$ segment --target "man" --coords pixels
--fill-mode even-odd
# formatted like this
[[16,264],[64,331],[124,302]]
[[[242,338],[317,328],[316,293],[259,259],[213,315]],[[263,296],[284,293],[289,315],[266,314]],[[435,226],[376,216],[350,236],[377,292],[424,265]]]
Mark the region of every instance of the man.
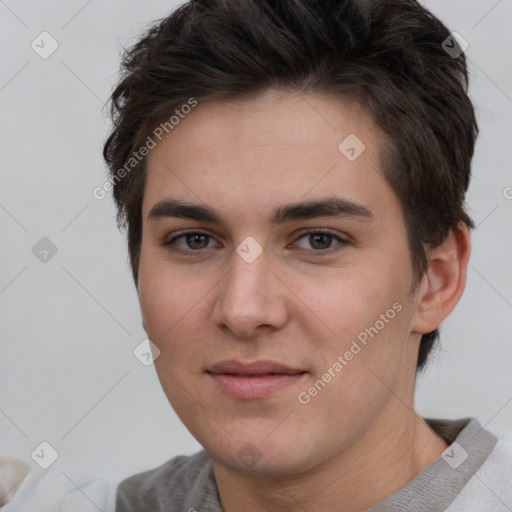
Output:
[[117,489],[116,511],[279,511],[512,510],[512,449],[483,428],[476,419],[438,420],[421,418],[414,410],[415,375],[426,363],[441,322],[450,314],[463,293],[470,250],[469,229],[474,226],[463,206],[477,129],[473,108],[466,92],[467,76],[465,56],[449,29],[414,1],[217,1],[188,3],[151,28],[124,57],[122,79],[112,96],[113,129],[103,151],[111,172],[120,225],[127,227],[130,261],[158,377],[174,410],[204,449],[191,457],[178,456],[156,469],[127,478]]

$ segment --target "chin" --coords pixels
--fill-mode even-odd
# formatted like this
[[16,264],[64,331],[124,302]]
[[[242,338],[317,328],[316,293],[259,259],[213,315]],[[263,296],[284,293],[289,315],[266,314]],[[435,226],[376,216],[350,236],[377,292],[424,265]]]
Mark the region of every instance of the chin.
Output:
[[314,454],[303,453],[295,442],[285,443],[284,439],[277,438],[273,441],[255,439],[246,441],[245,444],[238,442],[233,445],[220,447],[205,447],[206,450],[214,460],[229,470],[238,473],[255,476],[270,477],[281,477],[304,472],[316,465],[312,460]]

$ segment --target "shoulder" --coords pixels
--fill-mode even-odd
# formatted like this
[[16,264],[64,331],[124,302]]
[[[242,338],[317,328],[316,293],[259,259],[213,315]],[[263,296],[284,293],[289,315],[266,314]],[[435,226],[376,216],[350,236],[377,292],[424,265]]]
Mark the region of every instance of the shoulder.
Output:
[[502,488],[504,492],[507,491],[508,503],[512,504],[512,443],[499,440],[495,447],[481,467],[477,474],[481,477],[483,481],[496,484],[497,487]]
[[508,512],[512,504],[512,443],[499,440],[484,462],[470,479],[462,491],[447,510],[449,512],[456,512],[460,511],[469,512],[485,510],[492,510],[498,512]]
[[512,443],[498,440],[494,448],[476,474],[482,481],[492,486],[500,492],[503,491],[508,499],[507,504],[510,503],[512,506]]
[[4,512],[42,512],[69,511],[96,512],[100,510],[107,512],[114,510],[114,504],[116,483],[111,478],[94,476],[85,471],[75,468],[71,472],[71,477],[66,470],[51,469],[42,470],[31,465],[20,459],[8,456],[0,456],[0,509]]
[[166,510],[170,508],[187,510],[196,507],[206,499],[216,500],[216,490],[211,459],[204,449],[190,456],[179,455],[173,458],[156,468],[128,477],[118,485],[116,493],[116,512],[128,512],[133,510],[138,512]]

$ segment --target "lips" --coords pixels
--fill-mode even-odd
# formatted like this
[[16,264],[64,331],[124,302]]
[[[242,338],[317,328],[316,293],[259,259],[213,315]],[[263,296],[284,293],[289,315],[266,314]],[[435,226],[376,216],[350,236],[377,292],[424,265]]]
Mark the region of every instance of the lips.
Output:
[[275,374],[287,374],[289,375],[303,373],[305,370],[295,368],[287,366],[281,363],[268,360],[263,360],[252,362],[241,362],[237,360],[226,360],[215,364],[209,368],[208,372],[216,374],[256,375]]
[[304,370],[288,366],[278,362],[267,360],[263,360],[252,362],[243,362],[236,360],[230,360],[217,363],[210,367],[207,372],[223,393],[238,399],[256,399],[266,397],[301,380],[308,373]]

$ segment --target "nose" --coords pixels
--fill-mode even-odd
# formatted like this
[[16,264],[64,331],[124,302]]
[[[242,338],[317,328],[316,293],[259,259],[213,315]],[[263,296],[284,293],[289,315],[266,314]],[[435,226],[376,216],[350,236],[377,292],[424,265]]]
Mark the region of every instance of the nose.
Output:
[[266,330],[270,331],[281,328],[285,325],[288,317],[289,293],[287,288],[279,278],[279,272],[274,264],[272,269],[267,255],[264,250],[255,261],[247,262],[236,252],[233,256],[233,263],[231,269],[218,285],[215,306],[213,312],[213,322],[222,329],[231,331],[238,338],[253,339]]

